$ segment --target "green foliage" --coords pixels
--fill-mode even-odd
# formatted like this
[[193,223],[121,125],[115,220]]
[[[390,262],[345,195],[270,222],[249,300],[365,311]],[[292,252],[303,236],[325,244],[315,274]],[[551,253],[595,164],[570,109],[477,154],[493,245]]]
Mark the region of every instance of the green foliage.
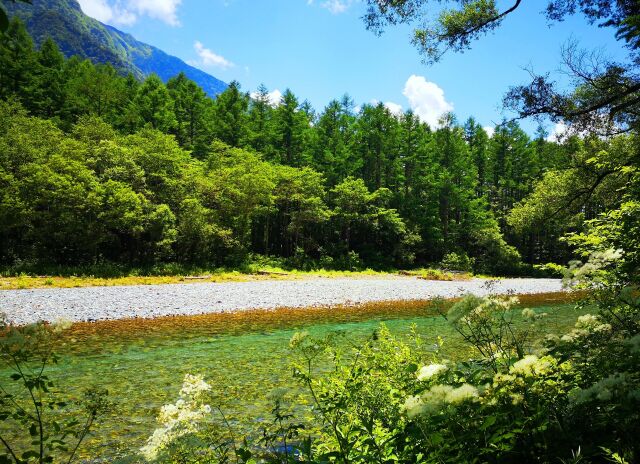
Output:
[[473,270],[473,260],[464,253],[457,253],[453,252],[445,255],[440,263],[440,267],[445,270],[449,271],[453,271],[470,272]]

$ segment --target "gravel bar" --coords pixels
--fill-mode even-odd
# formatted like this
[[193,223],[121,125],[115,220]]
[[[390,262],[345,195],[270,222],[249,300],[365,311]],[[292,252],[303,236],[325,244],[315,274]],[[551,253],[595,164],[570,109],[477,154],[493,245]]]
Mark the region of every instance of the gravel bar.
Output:
[[[354,304],[376,301],[411,300],[427,300],[436,297],[448,298],[470,293],[481,296],[489,292],[485,280],[477,279],[466,281],[432,281],[409,277],[390,277],[380,278],[317,278],[298,280],[280,280],[245,282],[203,283],[126,286],[10,290],[0,291],[0,312],[4,313],[9,321],[16,324],[27,324],[41,320],[52,321],[63,319],[75,321],[92,321],[109,319],[148,318],[176,315],[188,315],[256,309],[272,309],[280,307],[306,307],[342,304]],[[491,292],[524,294],[557,292],[563,290],[559,279],[522,279],[497,280]]]

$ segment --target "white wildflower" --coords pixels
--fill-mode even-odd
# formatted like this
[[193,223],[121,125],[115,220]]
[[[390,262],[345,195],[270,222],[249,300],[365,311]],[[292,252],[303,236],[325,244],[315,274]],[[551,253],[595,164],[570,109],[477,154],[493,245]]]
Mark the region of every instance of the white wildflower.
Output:
[[513,364],[510,369],[511,374],[521,375],[525,377],[543,374],[549,371],[551,367],[551,363],[548,357],[539,358],[534,355],[528,355]]
[[180,398],[173,404],[164,405],[161,409],[157,419],[160,426],[153,433],[145,445],[140,450],[144,458],[149,461],[157,460],[160,452],[175,440],[185,435],[196,432],[211,412],[211,406],[202,403],[201,398],[204,392],[211,390],[211,386],[203,380],[203,376],[187,374],[184,379],[180,394]]
[[494,375],[493,382],[493,386],[496,387],[500,386],[502,384],[509,384],[516,380],[516,376],[514,375],[499,373],[498,373]]
[[201,394],[207,391],[211,390],[211,386],[203,380],[203,376],[199,375],[186,374],[184,379],[182,388],[180,392],[180,397],[191,396],[196,396]]
[[442,364],[429,364],[431,365],[424,366],[420,369],[417,376],[418,380],[422,381],[427,380],[431,378],[440,374],[448,369],[446,365]]
[[424,404],[419,396],[411,396],[406,399],[404,404],[402,408],[406,413],[409,418],[415,417],[424,413]]
[[451,404],[459,404],[466,401],[474,399],[478,397],[478,390],[474,386],[465,383],[459,387],[451,390],[446,394],[445,401]]
[[575,325],[575,329],[582,329],[590,333],[607,332],[611,330],[611,325],[603,322],[596,316],[589,314],[587,314],[579,317]]

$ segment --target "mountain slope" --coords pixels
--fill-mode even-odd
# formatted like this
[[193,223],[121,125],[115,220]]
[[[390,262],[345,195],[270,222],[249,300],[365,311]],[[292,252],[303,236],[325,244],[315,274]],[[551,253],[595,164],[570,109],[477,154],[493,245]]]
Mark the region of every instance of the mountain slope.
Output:
[[84,14],[76,0],[33,0],[33,5],[9,2],[4,4],[10,16],[17,15],[25,22],[30,33],[38,46],[48,37],[52,38],[66,56],[78,55],[98,63],[110,63],[117,69],[123,72],[130,72],[140,79],[154,72],[165,81],[181,72],[199,85],[211,96],[215,96],[227,87],[226,83],[200,70],[189,65],[180,59],[170,55],[157,48],[137,40],[132,36],[113,27],[104,24]]

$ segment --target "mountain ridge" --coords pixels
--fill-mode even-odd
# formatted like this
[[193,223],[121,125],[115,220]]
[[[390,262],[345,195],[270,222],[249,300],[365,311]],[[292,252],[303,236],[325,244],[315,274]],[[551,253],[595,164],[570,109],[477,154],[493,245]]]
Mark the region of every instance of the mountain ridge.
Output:
[[29,32],[38,47],[49,36],[55,41],[63,54],[68,57],[75,55],[89,59],[96,63],[109,63],[122,73],[131,73],[140,80],[153,73],[157,74],[164,82],[181,72],[200,86],[209,96],[214,97],[226,89],[227,84],[219,79],[188,64],[179,58],[168,54],[156,47],[137,40],[132,35],[90,17],[83,12],[77,0],[34,0],[32,5],[9,2],[5,5],[10,17],[17,16],[24,21]]

